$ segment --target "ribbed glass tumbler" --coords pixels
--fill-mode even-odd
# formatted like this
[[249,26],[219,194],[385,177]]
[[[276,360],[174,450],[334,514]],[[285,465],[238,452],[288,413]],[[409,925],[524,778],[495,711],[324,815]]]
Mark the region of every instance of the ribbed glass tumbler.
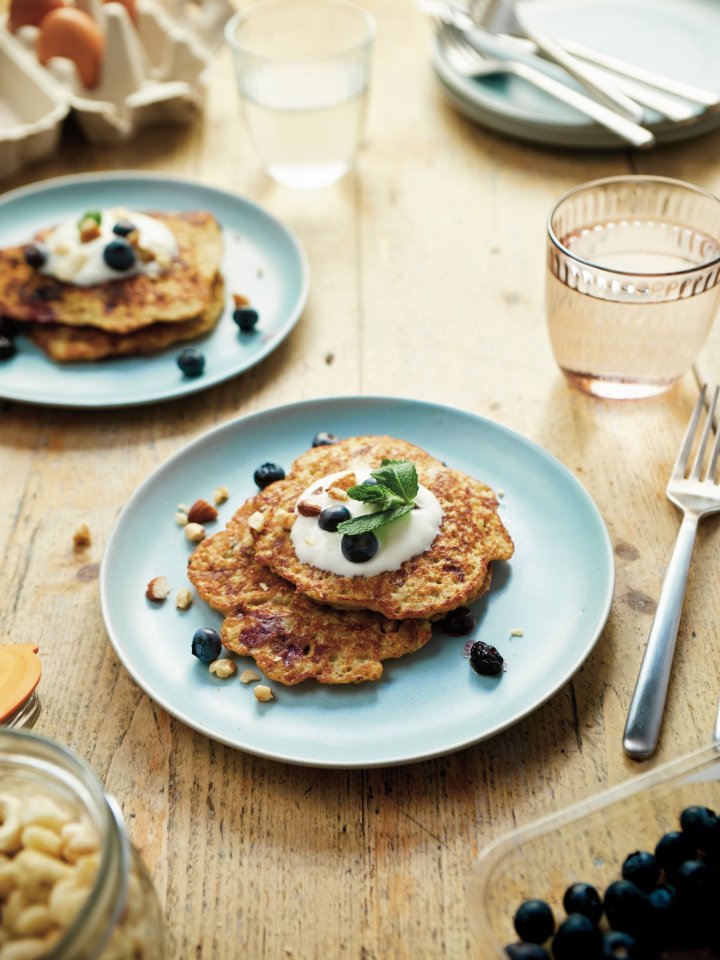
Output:
[[547,228],[547,256],[546,311],[551,344],[557,363],[572,385],[595,396],[617,399],[641,398],[663,393],[690,368],[709,334],[720,303],[720,199],[691,184],[662,177],[631,176],[602,179],[581,185],[563,196],[550,212]]

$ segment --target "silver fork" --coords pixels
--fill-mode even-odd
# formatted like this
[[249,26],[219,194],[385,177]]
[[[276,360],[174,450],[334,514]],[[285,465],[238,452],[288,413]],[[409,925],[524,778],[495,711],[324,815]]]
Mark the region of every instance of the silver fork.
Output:
[[545,57],[560,66],[604,104],[627,118],[636,122],[641,122],[643,118],[643,110],[639,105],[608,82],[599,83],[591,71],[586,70],[583,63],[560,47],[556,42],[547,37],[537,33],[523,23],[513,0],[471,0],[472,19],[478,24],[492,34],[502,34],[530,39]]
[[683,518],[671,559],[664,580],[632,700],[624,733],[623,744],[626,753],[634,759],[642,760],[652,755],[656,748],[665,705],[678,629],[699,520],[720,510],[720,485],[714,480],[720,452],[720,429],[716,433],[707,469],[703,474],[703,463],[711,436],[720,388],[715,388],[694,461],[686,479],[687,466],[704,407],[707,389],[704,384],[691,418],[666,490],[668,499],[683,512]]
[[610,130],[623,140],[637,147],[650,148],[655,142],[653,134],[643,127],[621,116],[602,104],[567,86],[528,64],[521,61],[496,59],[487,57],[471,44],[462,31],[444,21],[438,38],[448,62],[458,74],[469,77],[480,77],[495,74],[512,74],[520,77],[559,100],[563,101]]

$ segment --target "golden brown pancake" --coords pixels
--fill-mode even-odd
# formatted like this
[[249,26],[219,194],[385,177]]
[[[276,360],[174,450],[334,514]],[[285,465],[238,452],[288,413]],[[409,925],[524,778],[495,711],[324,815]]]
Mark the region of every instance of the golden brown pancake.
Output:
[[[295,585],[299,591],[318,602],[339,608],[374,610],[391,619],[436,618],[477,598],[483,591],[492,561],[510,559],[515,548],[497,513],[498,502],[493,491],[483,483],[446,466],[420,448],[395,438],[366,436],[342,440],[335,445],[315,447],[297,459],[287,477],[266,487],[256,498],[256,508],[265,516],[261,531],[253,530],[256,560]],[[288,528],[288,514],[293,514],[297,500],[313,482],[334,473],[360,466],[379,467],[383,458],[411,460],[416,466],[420,483],[432,490],[444,510],[440,530],[430,549],[403,563],[399,569],[371,576],[346,577],[318,569],[297,559]]]
[[213,285],[222,257],[222,235],[220,226],[212,214],[202,211],[177,213],[149,213],[173,231],[180,252],[168,269],[157,277],[140,275],[86,287],[65,283],[44,275],[26,264],[21,246],[0,250],[0,314],[20,322],[51,323],[83,327],[90,326],[118,334],[124,334],[157,323],[181,322],[196,318],[207,309],[211,299]]
[[109,358],[142,355],[159,351],[175,343],[197,338],[213,330],[224,310],[224,283],[219,274],[213,286],[212,300],[207,309],[197,318],[175,323],[157,323],[126,334],[112,333],[92,327],[74,327],[57,324],[33,324],[28,326],[27,335],[52,359],[58,362],[93,361]]
[[189,559],[188,574],[199,595],[226,616],[221,633],[223,644],[234,653],[253,658],[266,677],[286,685],[294,685],[311,678],[325,684],[357,683],[379,679],[383,669],[381,661],[416,651],[427,643],[432,633],[428,620],[390,621],[376,613],[340,611],[316,604],[296,591],[292,585],[256,562],[247,520],[255,511],[254,501],[250,500],[238,510],[226,529],[201,542]]

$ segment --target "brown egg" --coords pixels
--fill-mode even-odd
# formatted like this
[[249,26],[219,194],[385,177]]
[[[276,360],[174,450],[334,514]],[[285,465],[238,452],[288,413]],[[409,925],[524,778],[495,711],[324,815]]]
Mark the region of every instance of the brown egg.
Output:
[[104,47],[104,37],[96,22],[82,10],[71,7],[64,7],[53,10],[44,17],[40,26],[37,51],[40,62],[46,65],[52,57],[65,57],[75,62],[82,84],[90,90],[99,83]]
[[15,33],[19,27],[27,25],[39,26],[41,21],[48,12],[65,5],[65,0],[11,0],[9,7],[7,24],[10,32]]
[[137,25],[137,19],[136,0],[103,0],[104,3],[113,2],[117,2],[126,8],[130,18],[135,25]]

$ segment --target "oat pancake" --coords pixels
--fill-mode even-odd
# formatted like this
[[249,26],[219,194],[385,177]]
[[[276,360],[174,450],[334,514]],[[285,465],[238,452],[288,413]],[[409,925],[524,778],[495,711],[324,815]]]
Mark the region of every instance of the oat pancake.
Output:
[[221,634],[224,645],[236,654],[253,657],[267,678],[286,685],[294,685],[311,678],[325,684],[357,683],[379,679],[383,669],[381,661],[416,651],[427,643],[432,633],[428,620],[390,621],[376,613],[341,611],[317,604],[296,591],[292,585],[256,562],[247,519],[256,509],[251,499],[238,510],[226,529],[201,542],[189,559],[188,574],[199,595],[213,607],[226,615]]
[[27,335],[53,360],[59,362],[94,361],[109,358],[142,355],[159,351],[175,343],[197,338],[213,330],[223,312],[224,304],[224,283],[219,274],[213,286],[212,300],[206,310],[196,318],[175,323],[157,323],[126,334],[118,334],[92,327],[72,327],[59,324],[36,324],[28,325]]
[[[483,591],[492,561],[510,559],[514,546],[498,515],[495,493],[481,482],[449,468],[417,446],[395,438],[369,436],[345,439],[334,445],[313,448],[297,459],[286,479],[271,484],[256,497],[256,508],[265,515],[261,531],[254,531],[256,560],[297,586],[298,591],[317,601],[339,608],[376,610],[391,619],[436,618],[478,597]],[[297,559],[288,529],[288,517],[302,493],[316,480],[333,473],[362,466],[379,467],[383,458],[409,460],[415,463],[420,483],[432,490],[444,510],[440,530],[430,549],[403,563],[399,569],[368,577],[362,576],[348,577],[321,570]]]
[[141,275],[85,287],[65,283],[44,275],[26,264],[21,246],[0,250],[0,315],[22,322],[53,323],[75,326],[91,326],[113,333],[124,334],[153,324],[191,320],[205,311],[210,303],[213,285],[222,257],[222,233],[218,223],[211,213],[201,211],[177,213],[150,213],[173,231],[180,252],[169,268],[157,278]]

